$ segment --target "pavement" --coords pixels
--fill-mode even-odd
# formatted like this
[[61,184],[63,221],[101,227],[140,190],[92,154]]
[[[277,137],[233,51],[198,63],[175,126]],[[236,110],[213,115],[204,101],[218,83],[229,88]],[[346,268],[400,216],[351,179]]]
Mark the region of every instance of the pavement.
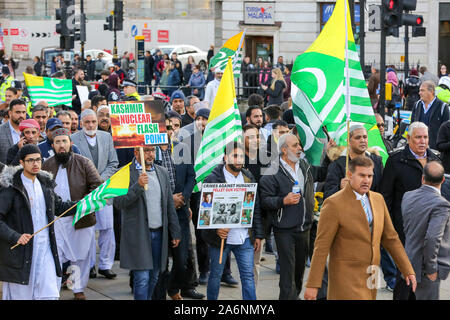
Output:
[[[108,279],[98,274],[96,278],[89,280],[88,286],[84,292],[88,300],[134,300],[129,285],[129,271],[119,267],[119,261],[115,261],[114,265],[112,269],[118,276],[114,279]],[[256,287],[257,300],[278,300],[279,292],[279,276],[275,271],[275,255],[263,253],[265,260],[261,262],[259,280]],[[219,296],[219,300],[242,300],[240,281],[239,282],[239,287],[229,287],[221,284]],[[440,296],[441,300],[450,300],[450,277],[446,280],[441,282]],[[378,290],[377,296],[377,300],[392,300],[392,293],[385,288],[385,282],[381,279],[380,285],[381,289]],[[73,300],[73,294],[71,290],[66,289],[62,289],[60,299],[63,300]],[[232,255],[231,267],[233,277],[239,281],[239,274],[234,256]],[[196,290],[206,295],[206,285],[199,285]],[[309,268],[305,268],[304,283],[305,285],[309,272]],[[299,297],[303,299],[304,287]],[[2,284],[0,281],[0,296],[2,291]],[[191,233],[195,240],[195,235],[192,228]],[[170,296],[166,298],[170,301]],[[97,248],[97,256],[98,254],[98,246]],[[191,300],[187,298],[184,300]]]

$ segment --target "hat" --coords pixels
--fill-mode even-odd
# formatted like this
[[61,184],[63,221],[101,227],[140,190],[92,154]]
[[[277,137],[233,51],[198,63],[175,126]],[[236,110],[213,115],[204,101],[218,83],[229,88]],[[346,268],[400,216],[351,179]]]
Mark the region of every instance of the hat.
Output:
[[27,155],[37,153],[41,155],[41,152],[38,146],[34,144],[25,144],[19,151],[19,158],[20,160],[24,160]]
[[3,65],[2,68],[1,73],[4,74],[10,74],[10,70],[8,66],[7,65]]
[[34,128],[38,129],[38,131],[40,130],[40,126],[37,122],[36,120],[32,119],[28,119],[21,121],[19,125],[19,130],[22,131],[27,128]]
[[185,100],[185,96],[182,91],[178,90],[177,90],[173,92],[171,96],[170,102],[172,103],[174,99],[180,99]]
[[15,80],[11,82],[11,87],[16,88],[18,90],[23,90],[23,87],[21,82],[17,80]]
[[58,136],[64,135],[69,136],[70,136],[70,131],[68,129],[64,128],[60,128],[58,129],[57,129],[52,133],[53,139]]
[[168,112],[169,118],[176,118],[180,120],[181,122],[182,120],[182,119],[181,115],[177,112],[173,110],[171,110]]
[[63,127],[63,123],[57,118],[52,118],[48,120],[46,124],[46,130],[53,130],[55,127],[60,126],[58,127]]
[[195,119],[196,119],[200,116],[204,117],[204,118],[208,119],[210,114],[210,109],[206,108],[202,108],[200,109],[196,112]]
[[136,82],[133,81],[129,79],[124,79],[122,83],[123,88],[124,87],[129,86],[137,87],[137,86]]
[[135,64],[134,63],[130,63],[128,67],[131,68],[135,69],[133,68],[135,68]]
[[156,99],[160,99],[168,102],[170,101],[170,97],[168,97],[168,96],[164,94],[159,92],[156,92],[151,95]]

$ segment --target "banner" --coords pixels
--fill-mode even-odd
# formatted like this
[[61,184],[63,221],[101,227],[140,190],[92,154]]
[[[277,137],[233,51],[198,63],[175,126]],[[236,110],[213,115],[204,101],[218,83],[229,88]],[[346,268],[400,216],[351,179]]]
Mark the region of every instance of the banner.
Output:
[[112,135],[115,148],[129,148],[150,145],[161,145],[168,144],[168,138],[166,130],[164,112],[164,107],[162,101],[132,101],[130,102],[112,102],[109,104],[110,112]]
[[198,223],[197,229],[240,228],[251,228],[253,220],[254,205],[256,200],[257,183],[241,184],[222,184],[206,183],[202,185],[202,191],[200,203]]

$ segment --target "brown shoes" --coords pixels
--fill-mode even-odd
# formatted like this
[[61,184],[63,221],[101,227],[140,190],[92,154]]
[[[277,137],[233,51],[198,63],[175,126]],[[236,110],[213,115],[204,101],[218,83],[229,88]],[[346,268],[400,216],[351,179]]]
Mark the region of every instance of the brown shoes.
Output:
[[180,293],[176,293],[175,295],[170,296],[172,300],[183,300],[182,295],[181,297]]
[[74,293],[74,300],[86,300],[86,297],[83,292],[79,292],[81,293]]

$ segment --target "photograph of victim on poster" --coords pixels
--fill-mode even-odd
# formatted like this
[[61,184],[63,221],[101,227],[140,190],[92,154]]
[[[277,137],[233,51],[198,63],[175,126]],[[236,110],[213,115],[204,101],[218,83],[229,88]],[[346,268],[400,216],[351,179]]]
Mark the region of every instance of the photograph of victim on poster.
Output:
[[169,143],[165,123],[163,101],[155,100],[153,101],[141,101],[113,102],[109,103],[111,124],[111,129],[115,148],[127,148],[151,145],[161,145]]
[[197,225],[199,229],[239,228],[248,228],[252,226],[253,213],[257,187],[256,183],[248,184],[202,184],[202,191],[199,215],[199,219]]

